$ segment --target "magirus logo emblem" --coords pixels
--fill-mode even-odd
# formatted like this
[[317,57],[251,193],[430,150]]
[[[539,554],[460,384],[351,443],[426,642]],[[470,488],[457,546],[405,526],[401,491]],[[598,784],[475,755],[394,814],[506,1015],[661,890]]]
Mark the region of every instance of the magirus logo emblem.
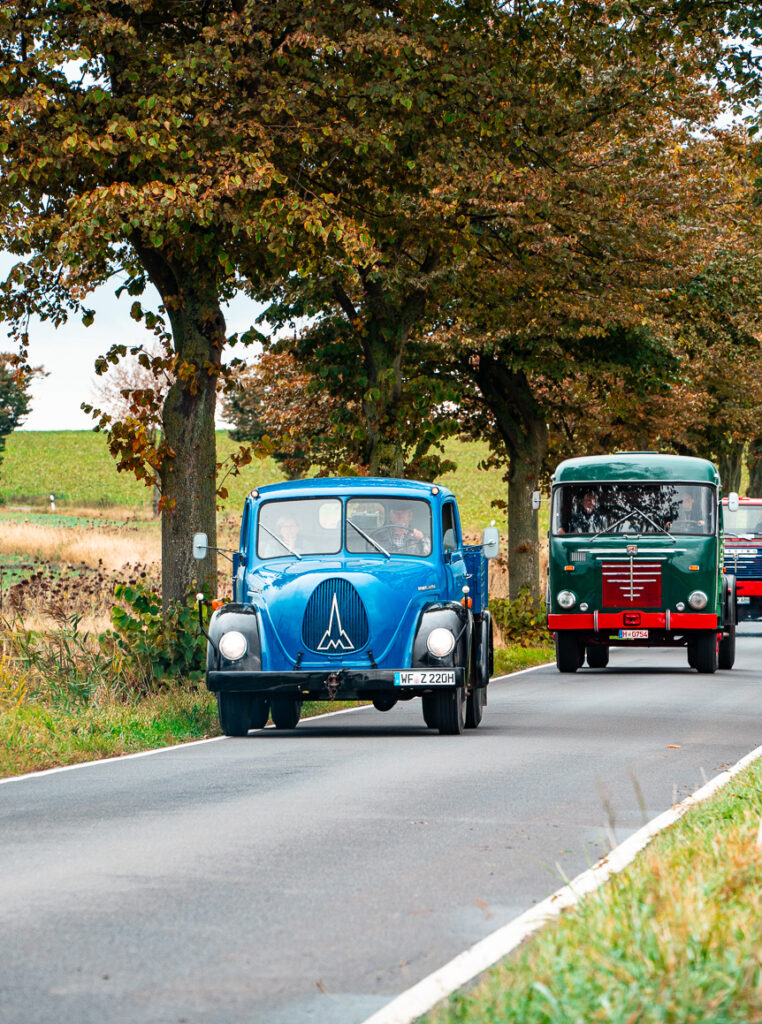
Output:
[[336,593],[334,592],[332,599],[329,622],[328,626],[317,647],[317,651],[326,651],[337,650],[350,651],[355,649],[354,645],[343,628],[341,621]]

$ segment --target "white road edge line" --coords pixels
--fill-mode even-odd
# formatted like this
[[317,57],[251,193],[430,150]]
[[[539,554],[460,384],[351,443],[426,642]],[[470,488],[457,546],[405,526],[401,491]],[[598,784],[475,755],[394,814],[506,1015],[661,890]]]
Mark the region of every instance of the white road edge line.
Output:
[[[0,779],[0,785],[24,780],[40,778],[54,774],[126,760],[150,756],[175,751],[193,746],[221,741],[229,737],[218,736],[205,739],[175,744],[170,746],[94,760],[21,774]],[[325,718],[365,710],[370,706],[362,706],[325,712],[319,715],[312,716],[304,722],[309,721],[315,718]],[[491,682],[528,672],[545,666],[541,665],[492,678]]]
[[721,773],[683,801],[655,818],[603,857],[593,866],[539,904],[533,907],[473,946],[395,998],[384,1007],[365,1020],[362,1024],[410,1024],[452,993],[503,958],[542,926],[560,915],[561,911],[576,904],[583,896],[601,887],[610,876],[623,870],[656,835],[679,820],[688,810],[710,797],[741,771],[762,756],[762,746],[755,749],[726,771]]

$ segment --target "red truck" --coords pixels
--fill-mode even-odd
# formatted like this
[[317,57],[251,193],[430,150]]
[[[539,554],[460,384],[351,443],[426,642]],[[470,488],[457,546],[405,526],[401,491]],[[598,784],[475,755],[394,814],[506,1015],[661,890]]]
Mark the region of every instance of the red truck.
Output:
[[725,544],[724,549],[724,572],[736,577],[737,620],[762,618],[762,498],[739,497],[732,495],[723,499]]

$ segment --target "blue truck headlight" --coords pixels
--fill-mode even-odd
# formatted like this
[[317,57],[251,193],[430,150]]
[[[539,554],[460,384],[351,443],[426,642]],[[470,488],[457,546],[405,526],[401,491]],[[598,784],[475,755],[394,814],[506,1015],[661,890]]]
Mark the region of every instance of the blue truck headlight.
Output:
[[451,653],[454,647],[455,641],[454,634],[448,629],[444,627],[436,627],[428,635],[426,641],[427,647],[430,654],[439,658],[444,657]]
[[560,607],[566,610],[573,608],[576,603],[576,595],[572,592],[568,590],[562,590],[557,595],[557,601]]
[[226,659],[230,661],[236,661],[241,659],[245,655],[248,646],[246,638],[243,633],[237,630],[229,630],[223,634],[219,640],[219,650]]
[[688,601],[689,605],[695,610],[700,610],[706,607],[708,600],[707,596],[703,591],[697,590],[689,594]]

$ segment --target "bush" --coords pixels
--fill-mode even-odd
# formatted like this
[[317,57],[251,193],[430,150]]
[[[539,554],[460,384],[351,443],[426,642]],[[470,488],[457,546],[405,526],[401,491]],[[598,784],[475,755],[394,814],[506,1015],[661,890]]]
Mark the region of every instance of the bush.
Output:
[[551,638],[547,628],[546,604],[543,600],[535,601],[528,590],[522,590],[517,598],[512,601],[506,598],[490,598],[489,606],[495,625],[500,632],[506,644],[524,647],[551,646]]
[[111,615],[116,645],[137,671],[144,692],[150,692],[163,682],[189,680],[196,683],[204,677],[205,641],[198,627],[196,603],[193,596],[189,595],[184,604],[177,603],[163,617],[161,598],[142,581],[130,585],[120,584],[115,587],[115,597],[121,604],[114,605]]

